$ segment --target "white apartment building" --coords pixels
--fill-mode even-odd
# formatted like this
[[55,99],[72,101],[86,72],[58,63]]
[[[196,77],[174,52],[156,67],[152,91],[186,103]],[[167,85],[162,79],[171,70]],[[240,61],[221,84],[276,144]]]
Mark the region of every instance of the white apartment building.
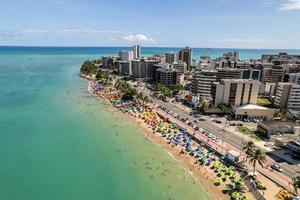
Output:
[[226,79],[219,82],[215,82],[213,85],[212,90],[212,94],[214,102],[215,107],[216,107],[220,104],[230,105],[235,107],[247,104],[252,104],[256,105],[259,90],[260,82],[255,80],[249,79],[248,80],[242,79]]
[[296,111],[300,111],[300,84],[290,83],[280,82],[282,83],[278,83],[278,84],[275,96],[274,105],[276,107],[282,109],[287,109]]
[[165,54],[166,60],[164,60],[168,63],[173,64],[174,62],[178,62],[179,58],[179,54],[176,52],[170,52]]
[[298,84],[293,84],[289,95],[289,99],[288,101],[287,108],[290,110],[300,111],[300,85]]
[[141,58],[141,49],[140,45],[136,45],[132,47],[133,55],[133,59],[136,59],[134,60],[139,59]]
[[133,51],[131,51],[123,50],[119,52],[119,55],[121,59],[121,61],[125,61],[130,62],[132,59],[133,61]]
[[197,94],[205,99],[211,99],[211,95],[212,83],[216,81],[217,75],[217,71],[213,70],[201,70],[200,67],[198,67],[194,70],[193,79],[193,83],[192,88],[194,93]]

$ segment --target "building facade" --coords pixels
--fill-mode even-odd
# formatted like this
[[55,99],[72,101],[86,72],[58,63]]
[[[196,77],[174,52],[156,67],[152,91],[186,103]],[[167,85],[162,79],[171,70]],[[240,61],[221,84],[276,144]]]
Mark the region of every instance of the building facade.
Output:
[[168,52],[170,53],[166,53],[165,56],[166,57],[165,61],[171,64],[175,63],[173,62],[178,62],[179,58],[179,54],[176,52]]
[[213,70],[203,70],[197,67],[194,71],[193,76],[193,82],[192,89],[193,93],[197,94],[201,97],[202,97],[206,99],[211,99],[211,95],[212,83],[215,82],[216,82],[217,76],[217,71]]
[[132,47],[133,55],[133,59],[135,59],[136,60],[141,58],[141,49],[140,45],[135,45]]
[[125,61],[118,61],[117,64],[118,71],[119,73],[125,75],[129,75],[129,77],[132,73],[131,62]]
[[131,62],[129,61],[133,60],[133,51],[132,51],[123,50],[119,52],[119,54],[121,61],[126,61]]
[[186,63],[187,65],[188,70],[190,70],[192,63],[192,49],[187,47],[179,51],[179,60],[180,60]]
[[300,111],[300,85],[298,84],[292,83],[288,83],[280,82],[282,83],[278,83],[277,89],[275,94],[274,105],[276,107],[280,109],[288,109],[294,111]]
[[216,107],[220,104],[222,104],[234,106],[239,106],[247,104],[252,104],[256,105],[259,90],[260,82],[255,80],[233,79],[225,79],[220,82],[216,82],[213,84],[212,91],[212,95],[215,107]]
[[173,68],[175,69],[180,73],[185,74],[187,71],[187,64],[184,62],[179,62],[181,61],[177,62],[176,62],[172,64]]
[[177,72],[177,70],[173,69],[170,67],[161,67],[156,70],[156,81],[164,85],[179,85],[181,80],[182,80],[182,74]]
[[218,82],[225,79],[242,79],[242,71],[241,69],[233,68],[217,68],[217,77],[216,77]]

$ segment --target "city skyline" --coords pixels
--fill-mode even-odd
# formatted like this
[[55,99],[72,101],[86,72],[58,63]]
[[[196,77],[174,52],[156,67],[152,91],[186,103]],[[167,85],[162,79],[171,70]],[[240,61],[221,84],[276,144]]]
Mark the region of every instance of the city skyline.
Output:
[[0,45],[33,46],[131,46],[135,44],[152,47],[180,47],[184,46],[210,48],[257,48],[300,49],[299,33],[300,27],[295,25],[300,19],[300,0],[246,0],[242,2],[238,0],[217,0],[200,2],[193,0],[183,2],[175,1],[167,1],[161,2],[157,0],[149,2],[133,0],[112,2],[106,0],[99,2],[94,0],[84,1],[80,0],[72,1],[68,0],[58,1],[54,0],[48,1],[39,1],[33,0],[22,2],[14,0],[7,2],[1,1],[0,16]]

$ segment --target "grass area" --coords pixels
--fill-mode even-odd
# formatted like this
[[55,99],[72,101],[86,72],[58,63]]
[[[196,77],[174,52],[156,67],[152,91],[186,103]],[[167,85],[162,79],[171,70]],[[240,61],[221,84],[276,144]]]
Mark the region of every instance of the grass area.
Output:
[[249,136],[254,138],[254,139],[258,141],[262,141],[264,140],[255,134],[253,134],[255,133],[248,128],[246,127],[241,126],[243,127],[237,127],[237,131],[238,131],[243,134],[245,134]]
[[261,97],[257,99],[257,105],[262,106],[268,106],[272,105],[272,102],[267,98],[265,98]]

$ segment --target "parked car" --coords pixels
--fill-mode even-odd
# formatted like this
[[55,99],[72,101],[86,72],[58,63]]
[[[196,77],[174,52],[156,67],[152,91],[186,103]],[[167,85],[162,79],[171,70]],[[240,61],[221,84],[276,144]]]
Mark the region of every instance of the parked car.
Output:
[[279,165],[275,164],[271,165],[271,168],[277,171],[282,172],[283,170]]
[[219,124],[223,123],[219,120],[214,120],[216,119],[212,120],[214,122]]

